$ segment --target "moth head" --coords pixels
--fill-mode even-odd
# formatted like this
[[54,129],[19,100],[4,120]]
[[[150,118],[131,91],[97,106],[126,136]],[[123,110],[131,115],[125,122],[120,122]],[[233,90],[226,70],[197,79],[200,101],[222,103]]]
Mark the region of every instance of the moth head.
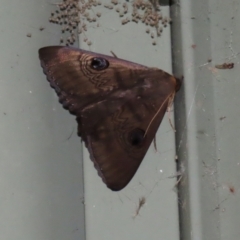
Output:
[[103,70],[107,68],[108,68],[109,64],[108,60],[104,59],[106,58],[98,57],[93,57],[91,60],[90,65],[92,69],[99,71]]
[[183,80],[183,76],[180,78],[175,78],[176,80],[176,89],[175,87],[176,92],[179,91],[180,88],[182,84]]

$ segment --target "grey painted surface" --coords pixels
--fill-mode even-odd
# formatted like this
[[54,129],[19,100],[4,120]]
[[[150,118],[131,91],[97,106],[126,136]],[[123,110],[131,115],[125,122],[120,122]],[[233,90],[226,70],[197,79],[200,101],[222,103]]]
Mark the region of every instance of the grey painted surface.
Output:
[[[172,6],[172,33],[174,60],[173,64],[176,75],[184,74],[184,83],[176,102],[177,153],[183,175],[181,179],[179,199],[174,189],[176,179],[170,177],[176,173],[175,164],[175,149],[174,134],[166,116],[157,134],[157,154],[152,146],[133,180],[123,191],[116,193],[107,189],[98,176],[85,148],[84,153],[86,228],[87,239],[175,239],[179,239],[177,203],[180,203],[180,221],[182,239],[203,240],[215,239],[234,240],[239,238],[240,211],[239,206],[240,158],[238,149],[240,136],[238,119],[239,109],[239,37],[239,2],[234,0],[226,1],[191,1],[183,0]],[[46,1],[14,0],[2,0],[0,12],[1,80],[0,94],[1,102],[0,147],[0,189],[1,193],[0,208],[0,239],[48,239],[84,239],[84,217],[81,145],[76,135],[76,124],[74,118],[67,111],[63,110],[53,90],[49,86],[38,62],[37,49],[43,46],[58,44],[60,36],[59,28],[48,24],[48,18],[51,10],[56,8]],[[131,23],[123,27],[114,14],[105,9],[100,28],[87,29],[93,44],[90,48],[80,39],[80,47],[109,55],[111,50],[119,57],[146,65],[158,67],[171,73],[171,52],[170,29],[166,29],[155,47],[151,45],[151,40],[144,33],[145,27]],[[225,62],[235,62],[234,70],[218,70],[214,66]],[[133,218],[140,197],[146,197],[146,203],[141,210],[139,215]],[[39,31],[40,26],[46,27],[43,32]],[[31,38],[25,37],[29,33],[33,34]],[[164,11],[168,12],[167,5]]]
[[[157,153],[152,145],[138,171],[128,186],[120,192],[113,192],[107,188],[98,175],[90,160],[88,151],[84,148],[84,167],[86,227],[86,238],[90,240],[96,239],[101,240],[109,239],[114,240],[122,239],[126,240],[167,239],[179,240],[178,219],[178,211],[177,207],[178,201],[177,194],[174,188],[176,182],[176,178],[170,178],[176,173],[175,158],[175,148],[174,133],[166,116],[161,125],[157,134]],[[130,23],[124,26],[121,25],[121,21],[115,11],[109,11],[103,7],[100,27],[88,28],[87,33],[87,37],[94,43],[90,47],[83,41],[84,37],[80,38],[80,47],[92,51],[111,55],[110,51],[112,51],[120,58],[136,62],[152,67],[157,67],[169,72],[171,72],[171,52],[170,27],[164,29],[163,36],[159,38],[156,46],[153,46],[151,38],[145,33],[146,27],[141,24]],[[146,203],[141,210],[139,215],[134,218],[139,200],[142,196],[146,198]],[[164,14],[168,14],[169,9],[166,5],[164,8]],[[173,120],[173,112],[169,115]]]
[[[180,218],[182,239],[207,240],[211,239],[215,240],[224,239],[232,240],[239,239],[240,231],[239,227],[240,217],[240,197],[239,193],[240,185],[240,158],[239,147],[240,143],[239,106],[240,102],[239,95],[240,82],[239,77],[239,41],[240,37],[239,28],[240,16],[239,7],[240,1],[217,1],[213,0],[195,1],[182,0],[172,8],[173,26],[174,72],[184,74],[184,86],[176,100],[177,104],[175,108],[177,109],[176,122],[178,131],[177,136],[177,148],[180,164],[185,169],[180,185]],[[225,63],[231,62],[235,63],[234,69],[228,70],[215,69],[215,65]]]
[[[38,58],[38,49],[43,46],[57,44],[60,36],[58,28],[48,24],[48,20],[52,6],[49,1],[29,0],[1,0],[0,17],[0,30],[1,34],[0,41],[1,50],[0,77],[0,97],[1,101],[0,114],[0,167],[0,240],[7,240],[33,240],[57,240],[84,239],[84,207],[82,203],[83,193],[81,150],[81,144],[76,135],[76,124],[74,118],[60,106],[55,93],[49,86],[40,66]],[[43,31],[39,31],[40,26],[46,27]],[[27,37],[27,33],[31,33],[32,37]],[[70,137],[73,130],[74,134]]]

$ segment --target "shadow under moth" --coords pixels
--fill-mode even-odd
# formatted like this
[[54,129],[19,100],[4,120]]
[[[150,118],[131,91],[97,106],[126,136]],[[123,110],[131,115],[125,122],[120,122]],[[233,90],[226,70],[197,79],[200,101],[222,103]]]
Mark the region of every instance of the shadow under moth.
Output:
[[153,139],[166,111],[168,106],[172,103],[175,94],[181,86],[180,81],[169,74],[157,68],[151,68],[124,60],[71,47],[55,46],[41,48],[39,51],[39,56],[43,70],[50,84],[55,90],[63,107],[76,116],[76,120],[78,124],[78,135],[81,137],[90,153],[90,157],[101,178],[108,188],[114,191],[118,191],[124,188],[130,181],[136,172],[142,161]]

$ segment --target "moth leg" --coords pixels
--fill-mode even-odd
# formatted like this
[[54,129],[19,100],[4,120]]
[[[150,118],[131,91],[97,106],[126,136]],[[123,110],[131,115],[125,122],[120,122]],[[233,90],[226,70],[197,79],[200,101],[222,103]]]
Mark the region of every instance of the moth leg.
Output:
[[157,149],[156,136],[155,136],[153,140],[154,146],[155,151],[158,152]]
[[167,114],[169,122],[170,125],[173,131],[176,132],[176,130],[174,126],[173,125],[171,118],[171,109],[173,102],[174,96],[173,94],[173,98],[172,96],[169,100],[167,111]]
[[171,118],[171,114],[169,110],[168,109],[168,114],[167,114],[169,122],[170,125],[173,131],[176,132],[176,130],[174,126],[173,125]]

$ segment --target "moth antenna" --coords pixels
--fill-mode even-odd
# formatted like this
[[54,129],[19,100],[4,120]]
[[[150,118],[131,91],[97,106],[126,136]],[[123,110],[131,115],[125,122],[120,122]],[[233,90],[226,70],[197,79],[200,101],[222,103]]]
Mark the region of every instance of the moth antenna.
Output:
[[[176,130],[172,123],[172,121],[170,115],[170,110],[168,110],[168,117],[169,123],[174,132],[176,132]],[[170,109],[173,103],[173,99],[174,99],[175,94],[176,93],[172,94],[172,97],[170,96],[168,105],[168,109]]]
[[158,110],[151,120],[145,132],[144,137],[145,137],[152,123],[157,116],[158,114],[161,110],[163,106],[166,102],[167,100],[168,102],[170,98],[173,99],[171,98],[172,94],[170,94],[169,97],[167,97],[159,108]]

